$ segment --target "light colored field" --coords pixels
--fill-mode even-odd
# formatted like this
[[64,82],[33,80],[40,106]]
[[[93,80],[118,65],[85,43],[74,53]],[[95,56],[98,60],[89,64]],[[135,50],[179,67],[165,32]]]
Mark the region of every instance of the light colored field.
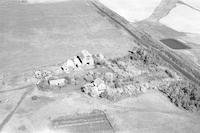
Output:
[[129,21],[131,22],[140,21],[147,18],[148,17],[153,13],[153,11],[160,2],[162,0],[98,0],[102,3],[109,8],[125,18]]
[[[170,11],[170,13],[165,17],[160,20],[161,23],[166,25],[180,32],[193,33],[200,33],[200,25],[199,27],[200,19],[200,11],[198,11],[184,5],[177,4],[177,7],[176,7]],[[184,12],[184,16],[183,14]]]
[[[200,11],[197,9],[200,9],[200,2],[197,0],[192,0],[194,1],[188,0],[182,0],[184,3],[189,5],[176,4],[175,8],[171,10],[169,14],[160,20],[161,23],[173,29],[181,32],[196,33],[200,33],[200,25],[199,27],[200,19]],[[162,0],[150,0],[146,1],[136,0],[109,0],[100,0],[104,5],[111,9],[131,22],[134,22],[143,20],[149,17],[153,12]],[[168,8],[164,9],[168,11]],[[167,4],[167,3],[168,2],[164,3]],[[194,9],[196,8],[197,10]]]

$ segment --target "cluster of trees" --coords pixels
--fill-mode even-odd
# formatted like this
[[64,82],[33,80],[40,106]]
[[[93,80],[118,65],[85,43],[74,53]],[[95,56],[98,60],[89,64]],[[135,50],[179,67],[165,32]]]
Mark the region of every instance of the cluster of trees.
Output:
[[168,85],[164,85],[158,88],[162,91],[162,92],[166,94],[174,104],[187,110],[192,111],[196,111],[200,110],[200,88],[198,88],[198,86],[193,83],[189,81],[174,81]]

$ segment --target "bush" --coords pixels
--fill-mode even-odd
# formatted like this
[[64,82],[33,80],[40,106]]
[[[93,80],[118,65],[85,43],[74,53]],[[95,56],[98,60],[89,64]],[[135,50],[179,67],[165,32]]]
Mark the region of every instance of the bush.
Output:
[[188,81],[182,80],[184,81],[175,81],[168,85],[170,86],[165,86],[160,87],[160,90],[167,95],[174,104],[187,110],[191,111],[195,111],[200,109],[200,91],[195,84],[192,83]]

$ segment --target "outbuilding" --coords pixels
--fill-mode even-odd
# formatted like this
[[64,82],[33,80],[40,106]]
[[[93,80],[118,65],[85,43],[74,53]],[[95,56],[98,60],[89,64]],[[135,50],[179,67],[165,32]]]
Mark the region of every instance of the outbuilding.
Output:
[[48,80],[48,84],[51,86],[64,87],[66,84],[66,79],[54,79],[52,80]]

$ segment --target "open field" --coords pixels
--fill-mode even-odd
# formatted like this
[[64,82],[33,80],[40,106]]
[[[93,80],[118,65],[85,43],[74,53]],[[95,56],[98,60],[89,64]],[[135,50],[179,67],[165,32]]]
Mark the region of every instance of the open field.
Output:
[[[107,56],[112,57],[119,55],[124,55],[128,49],[132,47],[133,43],[125,32],[115,27],[108,21],[103,18],[90,7],[85,1],[76,0],[74,1],[57,3],[53,4],[41,4],[31,5],[16,3],[7,4],[5,3],[0,6],[0,17],[2,18],[0,22],[0,39],[1,43],[0,58],[1,64],[0,69],[0,73],[6,73],[10,74],[15,73],[20,73],[25,70],[30,70],[37,67],[42,66],[55,64],[61,62],[70,57],[76,54],[81,50],[86,49],[94,53],[101,52]],[[111,48],[113,52],[110,52]]]
[[[151,133],[186,133],[190,132],[197,133],[200,131],[200,94],[199,81],[200,77],[197,65],[185,64],[191,60],[183,59],[181,55],[185,55],[186,50],[178,51],[169,48],[157,40],[174,37],[182,41],[198,54],[198,49],[194,49],[200,46],[194,42],[199,38],[190,34],[191,41],[184,40],[186,34],[172,29],[157,22],[147,20],[134,23],[129,22],[100,3],[94,1],[82,0],[76,0],[58,1],[54,3],[48,0],[27,0],[31,3],[21,3],[11,0],[7,2],[3,0],[0,4],[0,17],[3,18],[0,22],[0,39],[1,43],[0,58],[1,63],[0,70],[1,76],[0,81],[0,118],[0,132],[5,133],[80,133],[84,132],[91,133],[130,133],[134,132]],[[130,14],[131,8],[128,0],[119,9],[120,1],[108,1],[100,0],[114,7],[110,9],[118,9],[123,15],[123,9],[127,8],[124,12]],[[79,52],[85,49],[89,51],[94,64],[84,64]],[[136,18],[142,20],[150,15],[145,13],[152,11],[160,1],[150,0],[151,5],[146,11],[143,10],[145,6],[136,11],[144,11],[141,18]],[[79,58],[79,63],[75,63],[71,73],[67,73],[63,63],[68,59],[72,59],[73,56],[73,60]],[[59,83],[56,85],[50,81],[56,81],[64,78],[64,85]],[[137,0],[133,0],[137,2],[138,7],[149,2],[144,3]],[[102,53],[103,57],[98,60],[96,53]],[[90,91],[85,88],[88,86],[92,88]]]

